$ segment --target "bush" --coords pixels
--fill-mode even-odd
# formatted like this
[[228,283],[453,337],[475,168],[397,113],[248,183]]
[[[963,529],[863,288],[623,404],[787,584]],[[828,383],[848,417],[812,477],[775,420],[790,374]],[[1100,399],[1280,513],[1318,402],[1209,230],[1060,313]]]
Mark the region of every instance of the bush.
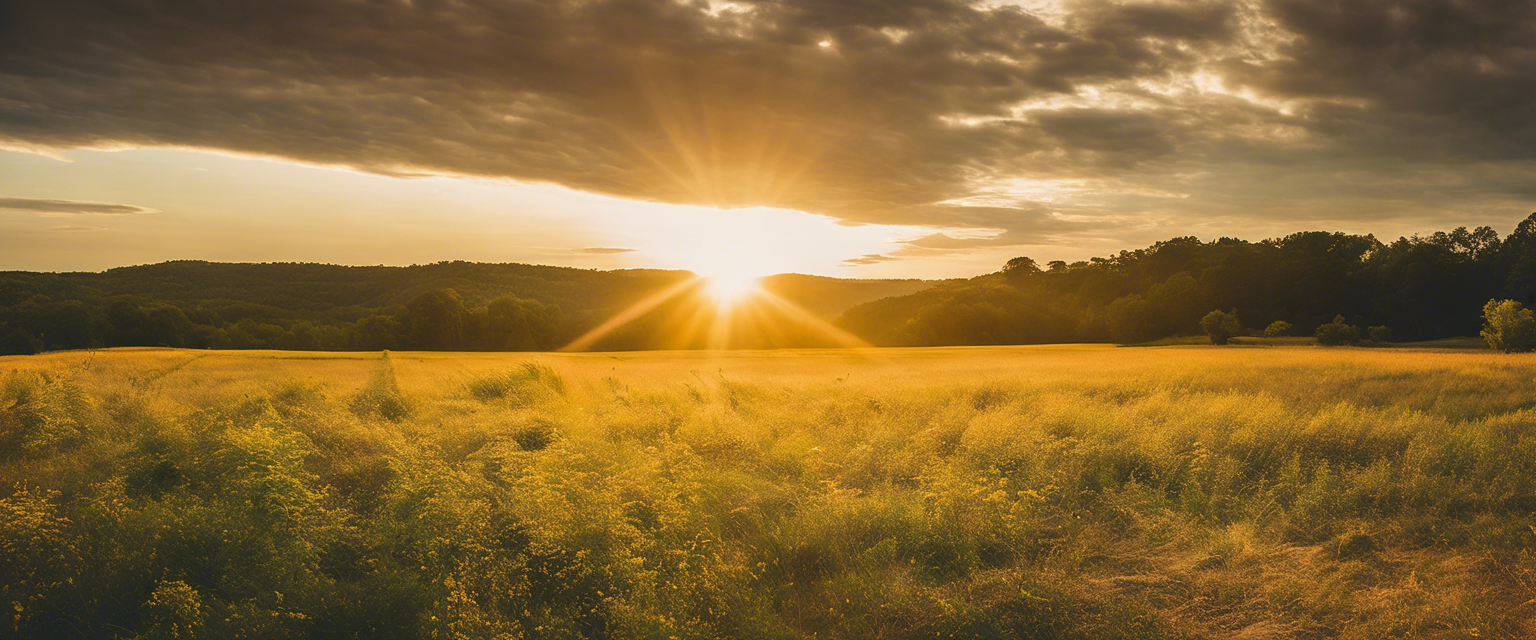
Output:
[[197,589],[183,581],[165,581],[161,580],[143,608],[147,610],[152,624],[150,637],[165,638],[194,637],[203,628],[206,615],[204,603]]
[[1264,337],[1273,338],[1288,335],[1292,329],[1292,324],[1282,320],[1276,320],[1266,327],[1263,332]]
[[1202,318],[1200,322],[1200,327],[1210,338],[1212,344],[1221,345],[1227,344],[1232,336],[1241,330],[1240,322],[1235,312],[1228,313],[1217,310],[1213,310]]
[[86,434],[88,416],[91,404],[81,389],[72,381],[56,375],[22,372],[14,372],[0,389],[0,458],[18,454],[34,456],[72,447],[78,444]]
[[1325,346],[1336,346],[1354,344],[1359,341],[1359,332],[1358,328],[1345,322],[1342,315],[1336,315],[1332,322],[1319,326],[1315,332],[1318,343]]
[[1529,352],[1536,348],[1536,318],[1531,310],[1524,308],[1520,302],[1512,300],[1490,300],[1483,308],[1484,327],[1481,334],[1489,348],[1507,353],[1514,352]]
[[68,537],[70,520],[61,514],[57,503],[61,492],[28,486],[15,486],[10,496],[0,498],[0,558],[0,602],[7,603],[6,620],[0,629],[17,630],[25,628],[32,622],[44,620],[48,617],[46,596],[63,585],[60,575],[69,576],[60,570],[72,564]]
[[1366,332],[1367,340],[1372,343],[1381,344],[1389,344],[1392,340],[1392,333],[1389,327],[1379,325],[1368,327]]
[[523,451],[538,451],[546,449],[560,437],[558,431],[553,424],[546,420],[537,419],[529,424],[521,426],[512,433],[512,438]]
[[508,398],[515,404],[528,404],[555,395],[563,395],[565,390],[563,379],[557,371],[546,365],[534,362],[528,362],[511,371],[474,380],[467,385],[470,395],[479,401],[487,403]]

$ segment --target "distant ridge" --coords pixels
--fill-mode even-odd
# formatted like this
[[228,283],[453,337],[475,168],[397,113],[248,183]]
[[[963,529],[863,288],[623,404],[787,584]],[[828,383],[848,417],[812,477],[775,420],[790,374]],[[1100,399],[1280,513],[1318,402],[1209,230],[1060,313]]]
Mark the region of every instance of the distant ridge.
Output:
[[[0,353],[29,353],[41,350],[111,346],[169,346],[211,348],[370,349],[378,348],[553,349],[656,291],[696,277],[687,271],[648,269],[599,270],[528,264],[451,261],[409,266],[349,266],[314,263],[228,263],[182,260],[115,268],[100,272],[0,272]],[[762,287],[827,321],[855,305],[923,290],[935,282],[920,280],[856,280],[783,273],[762,279]],[[411,322],[428,323],[423,314],[437,314],[436,322],[458,323],[455,335],[427,340],[427,326],[407,327]],[[642,330],[615,336],[604,348],[624,349],[650,346]]]

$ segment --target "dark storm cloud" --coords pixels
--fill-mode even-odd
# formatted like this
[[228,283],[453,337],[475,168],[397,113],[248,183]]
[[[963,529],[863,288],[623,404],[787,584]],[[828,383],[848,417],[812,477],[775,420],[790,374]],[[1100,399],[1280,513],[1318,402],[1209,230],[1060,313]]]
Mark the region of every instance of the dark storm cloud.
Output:
[[1049,21],[1006,3],[864,0],[685,2],[646,0],[434,0],[361,2],[353,0],[55,0],[0,3],[0,141],[24,147],[171,145],[223,149],[400,174],[447,172],[547,182],[625,197],[680,203],[792,207],[854,221],[1000,229],[1001,235],[954,245],[1056,242],[1109,229],[1168,236],[1182,220],[1224,217],[1236,228],[1315,216],[1316,194],[1339,188],[1339,169],[1370,185],[1335,207],[1336,216],[1431,215],[1436,206],[1505,205],[1530,194],[1519,186],[1536,154],[1536,18],[1527,0],[1468,1],[1278,0],[1247,2],[1074,2]]
[[1536,3],[1522,0],[1419,0],[1411,2],[1304,0],[1272,0],[1266,6],[1277,23],[1296,38],[1280,47],[1274,60],[1231,64],[1226,69],[1234,80],[1279,97],[1322,101],[1309,111],[1312,129],[1325,136],[1349,139],[1401,155],[1432,159],[1531,159],[1536,146],[1536,26]]
[[48,199],[16,198],[0,198],[0,210],[23,211],[46,215],[87,214],[120,215],[152,213],[154,210],[133,205]]

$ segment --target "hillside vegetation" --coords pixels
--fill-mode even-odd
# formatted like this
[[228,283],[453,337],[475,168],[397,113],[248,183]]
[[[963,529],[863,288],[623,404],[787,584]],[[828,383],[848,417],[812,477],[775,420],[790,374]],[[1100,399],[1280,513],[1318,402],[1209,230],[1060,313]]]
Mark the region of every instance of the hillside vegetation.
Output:
[[[1214,310],[1237,316],[1237,335],[1255,334],[1277,322],[1293,335],[1308,336],[1337,317],[1365,331],[1374,326],[1397,341],[1423,341],[1478,334],[1482,306],[1494,298],[1536,305],[1536,218],[1534,214],[1504,238],[1487,226],[1382,242],[1371,236],[1309,231],[1257,242],[1226,238],[1205,243],[1194,237],[1176,238],[1142,249],[1075,263],[1053,262],[1042,267],[1027,257],[1013,259],[999,272],[961,281],[851,280],[789,274],[765,278],[761,288],[798,309],[769,305],[750,312],[722,310],[696,287],[655,306],[585,347],[592,350],[819,347],[850,343],[829,338],[821,323],[833,320],[851,338],[880,346],[986,345],[1097,342],[1137,343],[1200,333],[1200,321]],[[117,346],[160,346],[220,349],[510,351],[555,351],[661,292],[670,291],[695,277],[687,272],[646,270],[598,271],[529,265],[452,262],[406,267],[350,267],[310,264],[232,264],[174,262],[93,273],[0,273],[0,354]],[[713,324],[733,327],[710,338],[678,329]]]
[[1529,638],[1536,634],[1536,393],[1534,357],[1392,349],[1066,347],[602,354],[350,354],[117,350],[0,359],[0,636],[14,638],[133,637],[798,638]]
[[[695,277],[684,271],[635,270],[601,271],[531,265],[451,262],[405,267],[358,267],[295,263],[235,264],[181,261],[87,273],[0,272],[0,354],[27,354],[45,350],[129,346],[157,346],[227,349],[374,350],[383,349],[521,351],[555,350],[646,297]],[[850,280],[788,274],[764,278],[762,287],[828,321],[854,304],[923,289],[932,283],[918,280]],[[642,349],[663,346],[670,333],[656,329],[655,320],[673,315],[667,307],[596,346],[608,349]],[[785,335],[784,344],[817,345],[814,335]],[[700,301],[695,297],[675,299],[671,307]],[[738,346],[786,346],[759,341]]]
[[[1016,258],[1001,271],[964,281],[852,280],[788,274],[763,279],[762,289],[797,307],[816,322],[777,312],[740,321],[725,343],[738,348],[834,346],[815,323],[833,320],[852,337],[880,346],[994,345],[1099,342],[1134,343],[1198,333],[1201,319],[1214,310],[1235,313],[1248,334],[1278,322],[1305,336],[1339,316],[1358,327],[1382,326],[1397,340],[1422,341],[1477,334],[1481,307],[1493,298],[1536,304],[1536,218],[1533,214],[1505,238],[1486,226],[1400,239],[1386,245],[1373,237],[1311,231],[1253,243],[1228,237],[1205,243],[1193,237],[1175,238],[1143,249],[1071,264]],[[224,264],[186,261],[85,273],[0,272],[0,354],[118,346],[161,346],[220,349],[545,351],[558,349],[650,297],[693,279],[688,272],[646,270],[598,271],[530,265],[452,262],[406,267],[351,267],[311,264]],[[587,347],[598,351],[721,347],[720,340],[679,339],[678,325],[707,325],[721,312],[707,296],[692,290],[651,309]]]

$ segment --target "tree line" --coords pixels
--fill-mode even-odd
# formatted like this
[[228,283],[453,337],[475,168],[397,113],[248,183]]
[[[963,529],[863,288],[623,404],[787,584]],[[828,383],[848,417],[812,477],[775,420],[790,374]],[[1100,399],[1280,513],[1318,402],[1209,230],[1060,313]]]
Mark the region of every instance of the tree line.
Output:
[[[1536,218],[1535,213],[1504,238],[1489,227],[1462,228],[1383,243],[1370,235],[1310,231],[1259,241],[1178,237],[1141,249],[1073,263],[1014,258],[996,273],[954,281],[858,281],[788,275],[768,279],[769,288],[877,346],[914,346],[1096,342],[1134,343],[1209,332],[1201,322],[1216,309],[1272,334],[1343,336],[1338,340],[1422,340],[1478,334],[1483,325],[1479,312],[1490,299],[1536,303]],[[59,349],[125,346],[331,350],[547,350],[559,347],[651,294],[694,276],[686,272],[647,270],[598,271],[529,265],[450,262],[408,267],[350,267],[308,264],[230,264],[182,261],[88,273],[0,272],[0,354],[18,354]],[[658,309],[593,347],[608,350],[706,346],[660,340],[695,301],[680,300]],[[820,346],[813,331],[791,331],[765,346]]]
[[1477,335],[1482,323],[1479,311],[1489,299],[1513,300],[1529,306],[1536,298],[1536,217],[1533,213],[1505,238],[1489,227],[1463,228],[1383,242],[1373,236],[1310,231],[1254,242],[1228,237],[1206,243],[1194,237],[1173,238],[1143,249],[1072,263],[1057,261],[1042,266],[1026,256],[1010,260],[1001,271],[958,282],[945,283],[915,294],[876,301],[849,309],[839,320],[842,327],[876,344],[896,346],[1106,342],[1133,343],[1202,332],[1201,322],[1213,309],[1234,312],[1257,328],[1282,323],[1305,336],[1334,323],[1378,329],[1391,339],[1410,341]]
[[187,309],[166,302],[135,296],[113,296],[97,306],[77,301],[61,302],[30,300],[5,311],[7,330],[0,339],[0,354],[28,354],[50,349],[87,348],[110,346],[156,346],[211,349],[375,350],[537,351],[559,348],[564,319],[557,308],[512,296],[499,297],[478,308],[468,308],[453,289],[423,292],[404,304],[379,310],[350,322],[287,318],[261,319],[249,315],[227,322],[217,310],[197,306]]
[[643,270],[609,272],[529,265],[450,262],[408,267],[353,267],[307,264],[231,264],[179,261],[89,273],[0,272],[0,354],[22,354],[48,350],[127,346],[155,346],[220,349],[373,350],[550,350],[613,310],[635,302],[644,292],[674,283],[687,273]]
[[[209,349],[534,351],[556,349],[650,295],[695,277],[689,272],[639,269],[604,271],[532,265],[449,262],[403,267],[350,266],[284,263],[242,264],[177,261],[88,273],[0,272],[0,354],[26,354],[49,350],[129,346],[156,346]],[[827,321],[852,304],[918,290],[930,284],[919,280],[849,280],[788,274],[766,278],[763,286]],[[679,300],[652,312],[593,346],[605,350],[655,349],[668,332],[668,319],[686,315],[688,300]],[[790,332],[772,346],[812,345],[812,335]]]

